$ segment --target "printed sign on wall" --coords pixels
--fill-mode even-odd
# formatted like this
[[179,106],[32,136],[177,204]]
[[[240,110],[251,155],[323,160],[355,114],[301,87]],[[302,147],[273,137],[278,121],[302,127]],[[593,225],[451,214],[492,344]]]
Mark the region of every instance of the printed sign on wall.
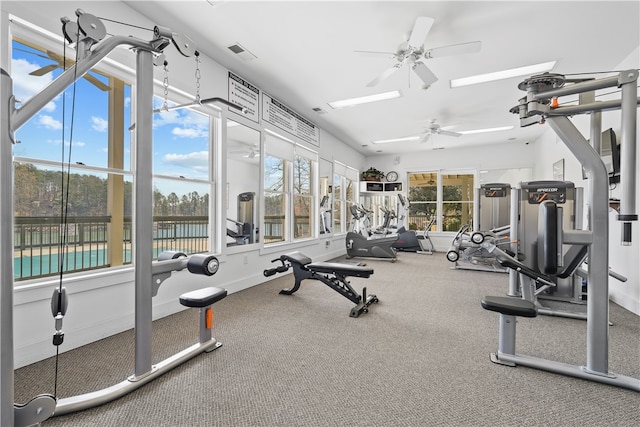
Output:
[[[228,76],[228,89],[229,93],[228,100],[233,103],[242,107],[246,108],[247,113],[243,115],[243,116],[259,124],[259,101],[260,91],[257,87],[229,71]],[[228,109],[238,114],[238,111],[232,108]]]
[[262,95],[262,116],[263,120],[299,138],[316,146],[319,146],[319,129],[317,126],[274,98],[264,92]]

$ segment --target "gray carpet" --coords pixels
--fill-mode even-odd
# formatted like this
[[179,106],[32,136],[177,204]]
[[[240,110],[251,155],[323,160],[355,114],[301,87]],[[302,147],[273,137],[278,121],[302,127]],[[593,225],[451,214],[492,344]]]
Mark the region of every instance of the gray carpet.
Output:
[[[215,305],[215,335],[224,345],[218,350],[198,357],[119,400],[86,411],[49,419],[42,426],[511,426],[640,426],[640,393],[522,367],[510,368],[490,363],[488,354],[497,348],[498,316],[479,307],[483,295],[503,295],[507,288],[507,274],[453,270],[442,254],[426,255],[402,253],[396,263],[365,259],[376,270],[372,278],[351,280],[358,291],[364,285],[381,300],[357,320],[348,316],[352,303],[318,281],[304,281],[300,290],[292,296],[278,295],[279,290],[292,285],[293,275],[281,276],[269,282],[229,296]],[[101,389],[122,381],[133,372],[133,332],[129,331],[66,353],[60,356],[58,396],[65,397]],[[517,352],[584,365],[586,321],[540,316],[519,321]],[[611,303],[610,370],[640,378],[640,318]],[[158,362],[196,341],[197,330],[195,309],[154,322],[154,353]],[[16,371],[16,401],[22,402],[40,393],[53,391],[54,360],[50,359]]]

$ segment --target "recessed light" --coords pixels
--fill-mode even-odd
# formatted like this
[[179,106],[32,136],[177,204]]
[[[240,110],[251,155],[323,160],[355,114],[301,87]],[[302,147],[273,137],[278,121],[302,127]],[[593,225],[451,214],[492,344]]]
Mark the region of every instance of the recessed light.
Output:
[[329,102],[328,105],[335,109],[339,109],[352,106],[368,103],[381,101],[391,99],[398,98],[402,96],[401,92],[397,90],[387,92],[371,95],[355,98],[341,100],[337,101]]
[[450,87],[453,88],[482,83],[504,79],[508,78],[535,74],[550,71],[555,67],[557,60],[543,63],[526,66],[510,69],[484,74],[477,75],[456,79],[450,80]]

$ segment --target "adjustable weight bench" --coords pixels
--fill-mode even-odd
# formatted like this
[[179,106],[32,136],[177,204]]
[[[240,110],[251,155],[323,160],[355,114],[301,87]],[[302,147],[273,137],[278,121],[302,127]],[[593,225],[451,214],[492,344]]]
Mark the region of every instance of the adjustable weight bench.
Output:
[[313,263],[311,259],[297,250],[296,252],[285,254],[271,262],[281,262],[280,266],[264,270],[265,277],[288,271],[289,268],[293,268],[295,282],[293,287],[281,290],[279,294],[291,295],[297,291],[300,287],[302,280],[309,279],[319,280],[357,305],[350,310],[350,317],[358,317],[363,313],[367,312],[370,305],[379,301],[376,295],[367,295],[365,286],[361,295],[354,290],[346,278],[350,276],[352,277],[369,278],[374,272],[373,268],[369,268],[338,263],[322,262]]

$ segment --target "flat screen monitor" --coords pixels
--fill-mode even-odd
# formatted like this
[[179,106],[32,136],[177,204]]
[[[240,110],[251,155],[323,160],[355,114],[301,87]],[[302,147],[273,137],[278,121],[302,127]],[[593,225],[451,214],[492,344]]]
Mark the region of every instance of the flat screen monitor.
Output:
[[600,154],[607,168],[610,183],[617,183],[620,179],[620,147],[617,141],[614,130],[610,128],[602,132]]

